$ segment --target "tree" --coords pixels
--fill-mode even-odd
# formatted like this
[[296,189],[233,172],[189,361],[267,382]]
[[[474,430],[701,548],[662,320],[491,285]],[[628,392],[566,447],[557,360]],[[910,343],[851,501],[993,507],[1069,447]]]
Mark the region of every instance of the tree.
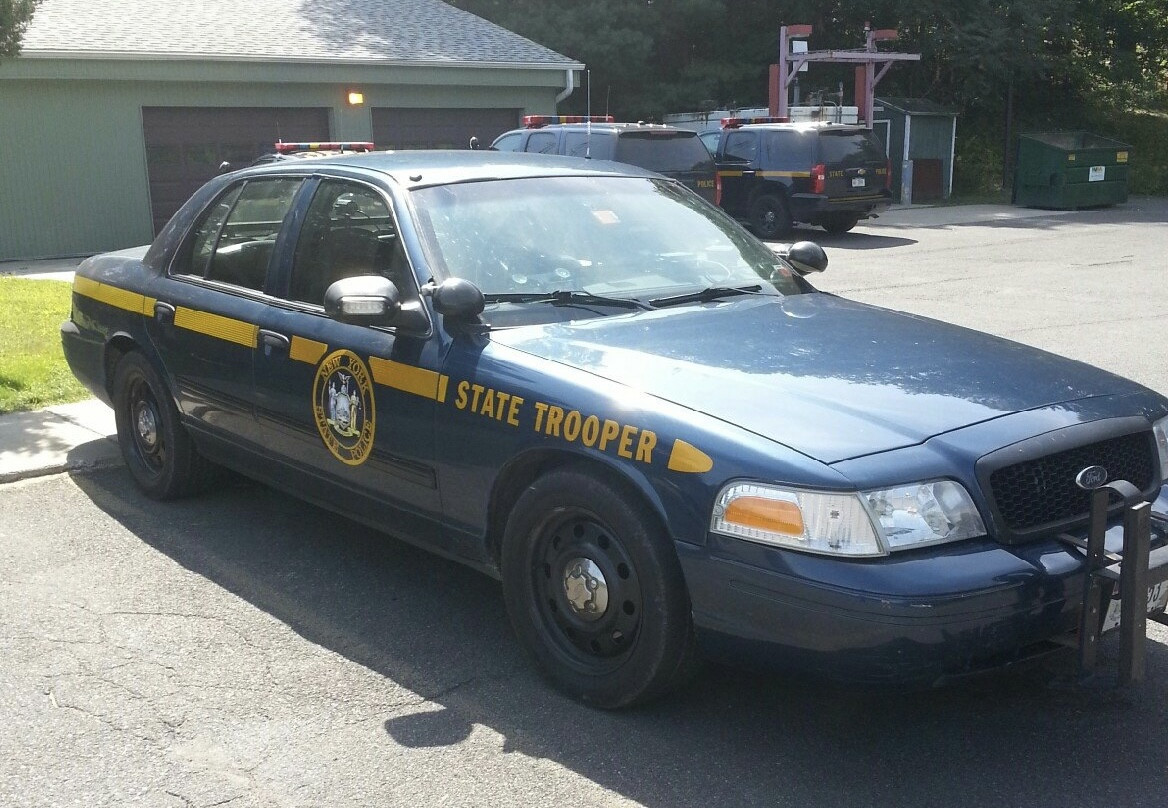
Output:
[[19,52],[22,37],[33,15],[35,8],[42,0],[0,0],[0,58],[16,56]]

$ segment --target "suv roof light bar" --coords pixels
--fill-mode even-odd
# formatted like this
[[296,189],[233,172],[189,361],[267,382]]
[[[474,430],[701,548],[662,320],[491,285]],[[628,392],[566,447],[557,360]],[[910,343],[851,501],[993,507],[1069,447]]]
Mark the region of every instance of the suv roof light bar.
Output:
[[374,143],[370,142],[280,142],[274,143],[274,148],[278,153],[285,154],[306,151],[319,151],[323,150],[365,152],[374,151]]
[[757,116],[755,117],[732,117],[722,118],[720,122],[722,128],[737,128],[744,125],[755,124],[782,123],[790,123],[789,117],[781,116]]
[[528,115],[523,118],[523,128],[538,128],[549,125],[556,124],[583,123],[615,123],[615,118],[611,115]]

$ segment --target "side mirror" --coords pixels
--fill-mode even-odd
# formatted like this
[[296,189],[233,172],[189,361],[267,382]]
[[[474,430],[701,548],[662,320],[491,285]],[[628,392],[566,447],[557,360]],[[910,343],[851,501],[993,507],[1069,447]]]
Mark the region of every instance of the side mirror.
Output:
[[801,275],[812,273],[823,272],[828,264],[828,258],[822,247],[815,242],[807,241],[802,241],[791,244],[774,245],[775,252],[786,260]]
[[324,301],[325,312],[331,318],[343,323],[371,326],[391,326],[401,310],[399,291],[393,282],[381,276],[370,275],[345,278],[332,283],[325,292]]
[[477,322],[479,316],[485,308],[485,301],[482,291],[471,281],[458,277],[446,279],[432,289],[431,294],[435,310],[445,318],[457,321]]

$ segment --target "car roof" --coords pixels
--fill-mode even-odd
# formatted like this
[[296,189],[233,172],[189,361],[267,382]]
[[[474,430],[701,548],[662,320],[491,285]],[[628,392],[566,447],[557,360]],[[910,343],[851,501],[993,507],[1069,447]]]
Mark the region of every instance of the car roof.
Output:
[[748,130],[795,131],[804,134],[816,134],[826,132],[864,132],[869,131],[866,126],[854,124],[844,124],[829,122],[820,122],[777,123],[765,123],[747,124],[727,130],[739,129]]
[[593,133],[613,133],[647,131],[665,132],[697,135],[696,132],[668,125],[639,122],[594,122],[592,123],[558,123],[527,127],[520,127],[503,133],[494,139],[496,141],[501,137],[515,133],[562,130],[571,131],[589,131]]
[[308,173],[319,170],[323,166],[341,167],[384,175],[407,188],[481,180],[557,176],[593,176],[602,175],[652,177],[657,174],[627,164],[523,152],[501,152],[486,150],[403,150],[395,151],[353,153],[310,160],[277,162],[245,169],[248,173],[260,174],[293,171]]

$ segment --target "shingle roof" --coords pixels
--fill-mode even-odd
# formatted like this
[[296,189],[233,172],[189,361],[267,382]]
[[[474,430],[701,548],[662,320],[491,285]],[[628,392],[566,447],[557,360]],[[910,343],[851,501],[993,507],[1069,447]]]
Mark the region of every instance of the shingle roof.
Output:
[[563,68],[582,67],[578,62],[440,0],[103,0],[43,0],[23,38],[22,54],[27,57],[68,55],[143,58],[354,62],[358,63],[411,62],[453,64],[497,64]]

